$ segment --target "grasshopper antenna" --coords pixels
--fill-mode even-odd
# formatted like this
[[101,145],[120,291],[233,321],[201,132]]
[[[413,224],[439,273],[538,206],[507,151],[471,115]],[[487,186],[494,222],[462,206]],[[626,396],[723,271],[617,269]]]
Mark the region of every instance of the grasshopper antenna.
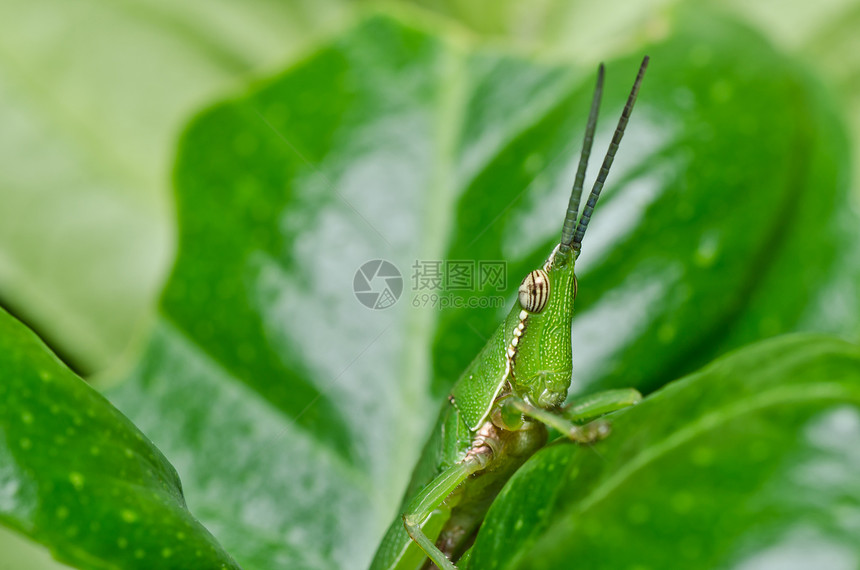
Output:
[[586,170],[592,146],[603,88],[605,69],[601,62],[598,71],[598,75],[587,123],[580,160],[578,166],[562,230],[561,243],[569,246],[574,234],[581,198]]
[[601,167],[582,214],[579,219],[572,241],[570,245],[578,256],[581,247],[581,243],[595,206],[605,182],[634,106],[645,71],[649,62],[649,56],[644,56],[633,86],[629,95]]

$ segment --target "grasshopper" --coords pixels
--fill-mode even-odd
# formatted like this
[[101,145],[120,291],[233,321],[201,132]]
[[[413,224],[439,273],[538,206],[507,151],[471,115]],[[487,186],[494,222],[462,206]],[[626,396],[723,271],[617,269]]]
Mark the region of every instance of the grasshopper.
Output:
[[434,566],[446,570],[456,570],[455,563],[470,545],[492,501],[512,474],[548,440],[548,426],[580,444],[591,444],[609,435],[609,424],[601,419],[582,426],[581,422],[638,402],[642,396],[633,388],[599,393],[563,407],[572,378],[571,328],[577,284],[574,268],[585,232],[632,111],[648,61],[647,55],[643,60],[598,175],[581,215],[577,221],[587,163],[591,150],[603,88],[604,66],[600,66],[587,124],[581,155],[559,241],[542,267],[528,273],[519,287],[518,299],[510,313],[455,384],[413,474],[406,496],[408,500],[401,517],[390,526],[372,562],[371,570],[412,570]]

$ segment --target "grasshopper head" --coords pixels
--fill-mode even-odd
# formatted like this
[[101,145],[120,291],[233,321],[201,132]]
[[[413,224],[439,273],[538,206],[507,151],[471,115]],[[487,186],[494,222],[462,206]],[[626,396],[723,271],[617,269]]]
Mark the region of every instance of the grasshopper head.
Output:
[[519,313],[515,315],[519,320],[515,330],[512,345],[515,349],[511,370],[512,385],[519,395],[527,397],[534,404],[544,408],[552,408],[564,402],[571,380],[572,364],[571,327],[577,283],[574,273],[575,255],[571,248],[559,244],[542,268],[531,272],[524,278],[519,290]]
[[519,290],[519,306],[512,311],[507,324],[513,325],[513,336],[508,350],[511,386],[516,393],[542,408],[550,408],[562,405],[571,382],[572,362],[571,329],[574,299],[577,291],[577,281],[574,272],[575,261],[579,254],[583,237],[629,119],[648,61],[647,55],[642,63],[601,168],[580,216],[579,209],[586,167],[592,144],[603,85],[604,69],[601,64],[587,125],[582,152],[562,230],[561,239],[542,268],[531,272],[524,279]]

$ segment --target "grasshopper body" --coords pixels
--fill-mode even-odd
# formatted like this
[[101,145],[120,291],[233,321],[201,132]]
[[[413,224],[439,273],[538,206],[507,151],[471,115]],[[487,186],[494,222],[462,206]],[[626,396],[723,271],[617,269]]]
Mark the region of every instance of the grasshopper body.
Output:
[[562,408],[572,377],[571,327],[577,284],[574,268],[584,233],[629,118],[649,58],[644,59],[606,156],[583,212],[577,221],[583,181],[592,142],[602,88],[603,70],[601,66],[587,127],[582,154],[560,240],[542,267],[527,274],[519,288],[519,297],[512,310],[454,386],[439,415],[438,421],[415,469],[406,496],[402,518],[392,523],[376,554],[370,570],[413,570],[432,567],[455,570],[454,562],[467,550],[494,498],[514,472],[548,440],[547,425],[579,443],[591,443],[608,435],[608,423],[599,421],[581,426],[575,422],[635,403],[641,396],[634,390],[617,390],[595,395],[574,406]]

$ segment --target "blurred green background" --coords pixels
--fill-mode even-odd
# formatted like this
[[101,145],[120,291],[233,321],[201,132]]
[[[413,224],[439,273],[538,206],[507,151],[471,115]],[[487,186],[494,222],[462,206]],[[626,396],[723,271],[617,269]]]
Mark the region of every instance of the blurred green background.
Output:
[[[3,305],[25,320],[81,371],[89,375],[109,369],[150,326],[155,304],[175,254],[176,241],[171,175],[177,137],[191,116],[218,96],[241,89],[248,81],[284,66],[318,42],[344,28],[365,5],[353,2],[170,2],[70,3],[5,0],[0,6],[2,65],[0,92],[0,188],[4,194],[0,216],[0,292]],[[452,20],[494,44],[512,50],[591,65],[617,54],[628,52],[650,34],[660,34],[661,18],[682,2],[663,1],[586,3],[542,1],[533,3],[501,2],[417,2],[430,12]],[[857,164],[860,130],[860,2],[846,0],[815,3],[766,1],[711,3],[751,25],[782,51],[803,64],[828,88],[851,135],[852,163]],[[855,205],[860,192],[853,168]]]
[[[157,306],[177,254],[180,215],[192,229],[230,223],[205,198],[219,182],[219,170],[196,167],[223,150],[217,143],[221,131],[242,126],[229,102],[246,97],[260,108],[296,92],[288,87],[300,73],[279,77],[283,70],[311,68],[319,46],[342,41],[344,51],[352,45],[349,31],[374,4],[329,1],[319,2],[56,2],[3,0],[0,11],[0,304],[33,328],[75,370],[102,388],[130,375],[132,388],[119,388],[112,398],[162,449],[180,471],[192,509],[236,557],[262,569],[268,562],[262,546],[228,525],[232,514],[259,495],[241,493],[220,512],[205,474],[195,471],[195,461],[184,456],[181,442],[171,449],[171,428],[158,428],[159,415],[136,403],[162,362],[170,362],[171,329],[157,328]],[[714,211],[715,219],[752,219],[735,231],[755,235],[754,220],[773,214],[759,203],[789,184],[793,175],[779,160],[766,161],[767,150],[779,159],[783,129],[793,134],[794,119],[809,109],[812,172],[828,172],[821,195],[836,199],[832,208],[856,215],[860,199],[860,65],[860,3],[842,0],[812,4],[796,2],[603,2],[537,2],[425,2],[382,5],[381,10],[441,30],[464,50],[483,50],[584,71],[569,99],[583,109],[597,62],[639,57],[642,47],[672,37],[677,13],[719,14],[740,24],[724,37],[727,63],[743,61],[746,46],[772,45],[761,65],[771,62],[810,90],[799,102],[758,100],[753,113],[773,112],[772,131],[758,134],[772,143],[758,158],[755,141],[722,144],[751,150],[737,165],[714,163],[701,177],[713,181],[736,165],[746,180],[761,176],[762,194],[746,193],[735,212]],[[812,271],[825,266],[827,288],[807,305],[817,314],[792,315],[797,321],[767,324],[769,295],[752,301],[761,311],[733,319],[749,302],[745,283],[696,282],[702,298],[715,298],[714,310],[733,315],[732,326],[719,324],[715,343],[690,347],[678,362],[659,360],[631,376],[609,357],[583,356],[578,372],[598,386],[635,384],[649,389],[699,366],[729,348],[785,330],[831,331],[856,341],[858,252],[851,241],[825,261],[812,258],[818,245],[803,243],[807,220],[781,235],[806,258],[782,255],[776,277]],[[325,413],[338,408],[337,398],[317,400],[314,392],[281,394],[260,380],[282,363],[262,362],[242,380],[338,453],[376,478],[371,494],[403,485],[416,443],[376,456],[373,433],[357,446],[350,417],[340,425]],[[471,353],[494,319],[451,310],[429,326],[425,317],[397,324],[397,330],[432,330],[433,372],[425,387],[393,392],[387,405],[414,405],[382,419],[378,431],[405,426],[402,437],[420,441],[434,411],[423,406],[443,392]],[[189,329],[218,302],[218,295],[193,295],[180,287],[203,287],[230,263],[229,246],[211,256],[212,272],[178,270],[163,302],[167,322]],[[445,239],[448,257],[503,256],[502,234],[475,244],[466,219]],[[16,545],[5,551],[8,568],[48,567],[39,549],[6,534]],[[509,280],[544,254],[544,240],[556,231],[550,228],[516,252]],[[626,59],[607,81],[617,93],[609,96],[603,125],[610,123],[631,77]],[[853,215],[837,216],[820,231],[834,239],[856,239]],[[617,183],[643,176],[649,163],[630,138],[622,148],[637,157],[627,172],[617,172]],[[629,268],[616,264],[591,268],[594,283],[619,284]],[[654,350],[647,338],[641,343],[619,340],[631,361],[647,362]],[[791,88],[737,72],[761,93],[789,94]],[[480,211],[488,193],[463,191],[462,211]],[[661,94],[651,92],[641,117],[657,117]],[[513,164],[529,148],[499,151],[500,164]],[[665,325],[642,337],[672,339],[678,332]],[[540,151],[550,156],[562,147],[563,130]],[[242,369],[242,358],[225,351],[226,370]],[[652,84],[681,79],[655,67]],[[178,214],[174,187],[193,197]],[[505,77],[487,79],[486,89],[503,93]],[[723,284],[742,300],[719,304]],[[413,83],[404,82],[405,100],[424,92]],[[340,497],[344,504],[362,505],[359,492]],[[259,161],[269,167],[281,158],[261,152]],[[345,331],[359,339],[364,331],[349,322]],[[229,469],[209,456],[206,470]],[[378,517],[396,504],[396,497],[379,506]],[[424,417],[403,422],[412,409],[421,409]],[[214,353],[234,340],[211,340]],[[301,391],[304,376],[297,374],[289,387]],[[404,247],[397,251],[401,262],[416,254]],[[731,125],[735,117],[719,115],[713,123]],[[582,307],[601,306],[585,292]],[[465,347],[450,357],[451,338]],[[234,483],[249,476],[241,471],[226,477]],[[671,323],[682,325],[695,315],[689,312]],[[707,90],[709,69],[696,79]],[[317,402],[310,414],[303,411],[308,400]],[[209,107],[227,97],[227,108]],[[550,179],[564,174],[547,166]],[[703,229],[697,252],[710,235]],[[181,367],[165,364],[168,376]],[[703,129],[688,127],[704,141]],[[662,61],[672,60],[671,43]],[[233,435],[242,427],[223,425]],[[535,148],[544,143],[524,137]]]

